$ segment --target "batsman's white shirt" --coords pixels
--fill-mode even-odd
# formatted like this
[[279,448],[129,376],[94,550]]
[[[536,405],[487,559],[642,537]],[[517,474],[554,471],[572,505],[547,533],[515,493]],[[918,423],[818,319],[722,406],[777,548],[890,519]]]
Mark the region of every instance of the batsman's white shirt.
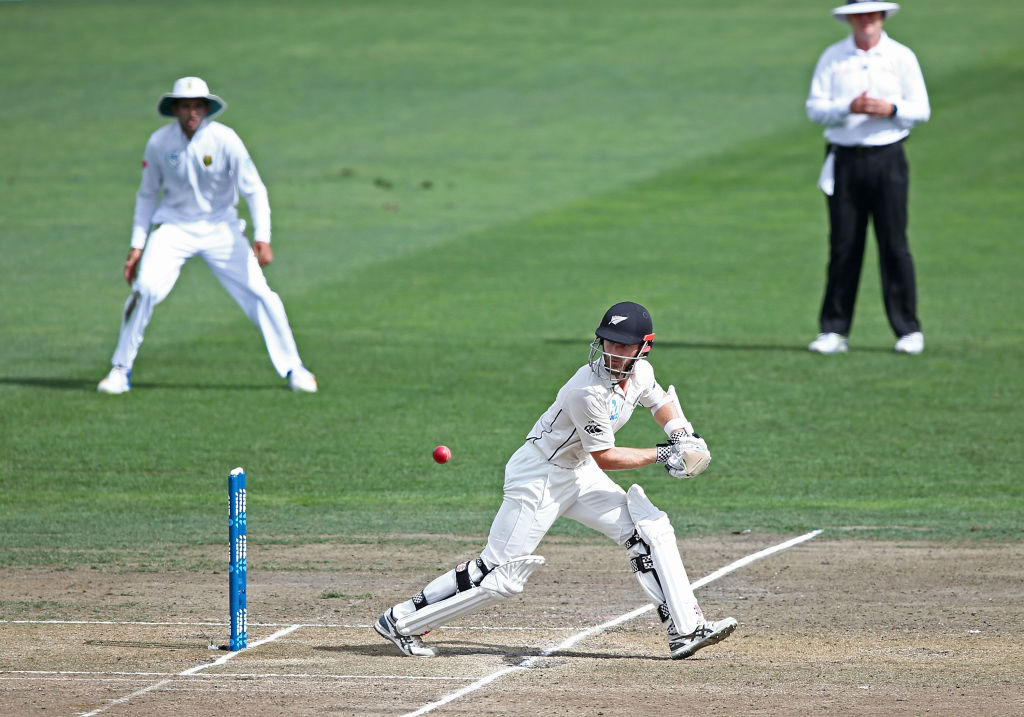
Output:
[[131,241],[131,247],[144,248],[151,224],[171,223],[181,225],[229,223],[236,224],[239,193],[245,198],[253,221],[254,241],[269,242],[271,233],[270,212],[267,190],[240,137],[230,128],[218,122],[205,120],[190,139],[186,136],[177,122],[165,126],[152,134],[145,148],[141,183],[137,194]]
[[614,447],[614,434],[627,422],[638,405],[649,408],[664,400],[665,392],[655,380],[653,368],[647,360],[637,361],[634,373],[624,391],[620,386],[610,387],[586,364],[559,390],[555,401],[536,423],[527,438],[549,462],[564,468],[574,468],[589,460],[592,452]]
[[625,491],[598,466],[590,453],[615,446],[614,435],[629,419],[638,405],[649,408],[661,402],[666,394],[655,379],[653,368],[647,361],[638,361],[634,374],[624,390],[618,386],[610,387],[587,366],[582,366],[559,391],[554,402],[535,424],[526,441],[506,464],[503,501],[493,521],[482,556],[490,565],[497,565],[517,557],[531,554],[558,517],[566,516],[600,532],[621,545],[634,533],[635,525],[628,511]]

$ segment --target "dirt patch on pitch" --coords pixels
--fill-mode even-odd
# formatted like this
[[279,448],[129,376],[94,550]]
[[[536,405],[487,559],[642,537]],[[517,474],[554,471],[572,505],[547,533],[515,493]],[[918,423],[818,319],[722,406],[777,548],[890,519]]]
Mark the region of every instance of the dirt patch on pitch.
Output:
[[[405,658],[372,632],[370,625],[384,607],[417,591],[427,580],[479,551],[479,538],[404,537],[373,542],[250,547],[250,643],[278,636],[231,657],[207,647],[226,642],[227,576],[224,570],[93,569],[0,571],[0,624],[5,648],[0,659],[0,714],[85,713],[152,715],[169,713],[403,715],[531,658],[529,664],[431,712],[444,715],[810,714],[879,715],[966,712],[985,715],[1017,714],[1024,683],[1019,660],[1024,633],[1024,545],[863,542],[820,537],[721,577],[696,593],[709,617],[735,616],[741,625],[728,640],[684,661],[673,661],[653,611],[543,656],[573,636],[645,604],[620,549],[597,540],[546,539],[539,550],[549,562],[532,577],[525,594],[428,636],[444,656],[430,660]],[[692,580],[783,539],[778,536],[751,534],[679,541]],[[217,551],[195,551],[194,564],[217,564]]]

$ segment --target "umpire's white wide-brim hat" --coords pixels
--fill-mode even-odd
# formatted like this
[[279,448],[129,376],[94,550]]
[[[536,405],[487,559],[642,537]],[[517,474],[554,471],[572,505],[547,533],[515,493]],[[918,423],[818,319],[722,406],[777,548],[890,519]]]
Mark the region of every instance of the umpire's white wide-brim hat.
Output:
[[175,81],[172,91],[163,95],[158,104],[158,113],[163,116],[174,117],[171,107],[173,101],[177,99],[200,98],[206,99],[209,103],[210,107],[207,117],[212,118],[226,109],[227,105],[221,98],[211,93],[207,84],[204,80],[198,77],[184,77]]
[[883,12],[885,18],[889,18],[899,10],[899,4],[892,2],[884,2],[872,0],[847,0],[846,4],[840,6],[833,9],[831,13],[834,18],[845,23],[849,15],[860,14],[875,12]]

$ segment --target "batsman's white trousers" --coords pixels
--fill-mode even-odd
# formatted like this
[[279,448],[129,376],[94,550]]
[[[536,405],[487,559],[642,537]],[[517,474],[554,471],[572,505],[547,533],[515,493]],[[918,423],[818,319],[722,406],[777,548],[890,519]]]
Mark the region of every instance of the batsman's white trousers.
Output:
[[633,534],[635,527],[628,510],[625,491],[607,476],[591,458],[575,469],[560,468],[546,461],[532,443],[526,443],[515,452],[506,465],[503,502],[492,523],[486,546],[481,554],[490,566],[495,566],[515,558],[531,554],[556,520],[563,515],[602,533],[619,545],[624,544]]
[[282,378],[290,371],[299,367],[301,362],[282,301],[269,287],[250,244],[233,222],[199,222],[191,225],[162,224],[150,234],[141,260],[132,293],[125,305],[118,342],[112,358],[112,365],[132,368],[155,307],[168,295],[179,277],[183,263],[197,254],[202,257],[222,285],[241,307],[249,319],[261,330],[274,368]]

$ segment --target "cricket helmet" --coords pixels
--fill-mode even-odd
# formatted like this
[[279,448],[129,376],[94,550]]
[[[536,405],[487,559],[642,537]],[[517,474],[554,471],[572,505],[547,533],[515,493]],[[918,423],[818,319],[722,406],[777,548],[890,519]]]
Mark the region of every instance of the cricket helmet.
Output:
[[211,93],[207,84],[202,78],[189,76],[181,78],[175,81],[172,91],[163,95],[158,104],[158,114],[167,117],[174,117],[172,105],[175,100],[180,99],[202,98],[206,100],[209,106],[208,118],[212,118],[225,110],[228,105],[219,97]]
[[[591,345],[588,363],[595,374],[608,381],[612,386],[633,375],[637,361],[646,359],[652,347],[655,336],[651,316],[643,306],[634,302],[619,302],[607,310],[595,332],[595,338]],[[603,340],[625,345],[635,345],[639,347],[636,354],[627,356],[611,353],[604,350]],[[625,359],[619,368],[612,369],[613,359]]]

